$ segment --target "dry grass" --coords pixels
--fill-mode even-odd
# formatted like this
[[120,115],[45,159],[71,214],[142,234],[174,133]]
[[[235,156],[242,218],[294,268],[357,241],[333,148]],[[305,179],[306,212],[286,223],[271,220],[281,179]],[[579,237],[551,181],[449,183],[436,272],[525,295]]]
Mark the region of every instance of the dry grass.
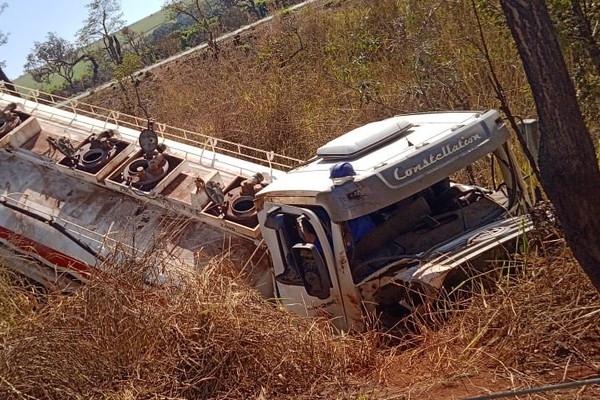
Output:
[[[399,393],[424,398],[439,398],[440,390],[455,386],[469,386],[471,391],[457,391],[463,395],[473,394],[473,386],[479,386],[478,393],[538,386],[594,377],[600,375],[600,326],[597,321],[600,310],[600,296],[571,255],[562,239],[554,239],[547,254],[541,255],[529,255],[518,260],[504,263],[498,262],[498,267],[486,275],[472,279],[468,295],[452,296],[453,300],[424,314],[411,317],[408,322],[413,328],[413,333],[402,340],[402,346],[393,347],[389,362],[403,367],[396,375],[390,369],[387,379],[390,384],[407,386]],[[541,398],[570,398],[592,399],[600,397],[600,386],[545,394]],[[421,371],[410,379],[403,377],[406,371]]]
[[[15,325],[32,313],[39,305],[39,296],[38,289],[27,280],[16,273],[3,267],[0,267],[0,337],[5,334]],[[0,261],[3,256],[3,251],[0,251]]]
[[[387,332],[370,331],[361,335],[337,335],[326,320],[297,317],[263,299],[237,279],[234,267],[226,259],[216,258],[204,272],[187,274],[178,285],[151,287],[144,285],[141,272],[156,261],[151,259],[111,266],[110,271],[70,296],[52,294],[42,297],[4,271],[0,288],[0,397],[9,399],[156,398],[380,398],[394,392],[397,398],[454,398],[481,393],[591,377],[600,373],[600,330],[596,320],[600,310],[600,297],[572,258],[561,238],[543,246],[544,255],[529,255],[509,265],[498,263],[495,270],[461,287],[461,296],[449,296],[441,305],[403,322],[411,328],[391,340]],[[583,400],[600,395],[600,388],[589,388],[577,395]],[[576,392],[560,392],[569,397]]]
[[[446,2],[432,1],[409,2],[410,7],[394,0],[348,0],[317,5],[296,13],[282,16],[233,42],[225,44],[218,60],[206,53],[198,53],[155,70],[142,77],[138,87],[142,104],[154,119],[168,124],[211,134],[245,144],[303,159],[311,156],[320,145],[359,125],[399,113],[454,109],[485,109],[500,106],[490,85],[488,67],[482,52],[470,1]],[[516,114],[530,117],[534,110],[524,74],[514,63],[517,55],[507,30],[483,14],[487,41],[498,74]],[[116,86],[110,91],[101,93],[88,100],[112,108],[143,115],[131,86],[126,101],[121,90]],[[448,18],[459,14],[462,18]]]
[[[336,336],[325,321],[298,318],[270,304],[232,278],[217,272],[227,268],[227,260],[215,260],[207,272],[189,277],[186,286],[140,290],[136,273],[121,270],[109,280],[95,281],[71,297],[50,296],[41,308],[26,290],[0,285],[0,397],[7,398],[253,398],[352,398],[356,383],[367,379],[376,394],[388,387],[396,388],[399,398],[451,398],[457,393],[441,391],[459,380],[465,386],[462,395],[586,377],[600,374],[600,299],[560,239],[545,254],[521,258],[511,274],[499,273],[500,280],[486,280],[487,291],[473,280],[470,295],[458,297],[435,310],[405,322],[413,329],[391,344],[383,333],[369,332],[363,336]],[[138,85],[143,105],[156,120],[300,158],[309,157],[322,143],[361,124],[397,113],[441,109],[481,109],[499,106],[491,87],[469,1],[444,2],[429,0],[414,2],[352,0],[335,1],[281,18],[224,47],[219,60],[200,53],[147,74]],[[482,21],[496,70],[516,115],[533,116],[533,103],[506,28],[484,12]],[[93,102],[143,116],[138,104],[125,104],[120,88],[98,94]],[[580,393],[580,398],[600,398],[598,388]],[[577,393],[567,392],[565,398],[575,398]]]
[[[51,295],[36,313],[10,313],[18,320],[2,331],[0,351],[0,397],[24,399],[135,398],[310,398],[340,396],[351,391],[357,380],[351,373],[365,370],[365,366],[373,364],[376,353],[369,341],[359,338],[336,336],[325,320],[299,318],[265,301],[254,291],[218,272],[229,267],[225,260],[214,260],[212,266],[202,273],[188,276],[182,286],[141,289],[138,272],[142,265],[119,267],[110,275],[94,281],[71,296]],[[20,290],[11,287],[12,292],[5,292],[2,301],[12,297]]]

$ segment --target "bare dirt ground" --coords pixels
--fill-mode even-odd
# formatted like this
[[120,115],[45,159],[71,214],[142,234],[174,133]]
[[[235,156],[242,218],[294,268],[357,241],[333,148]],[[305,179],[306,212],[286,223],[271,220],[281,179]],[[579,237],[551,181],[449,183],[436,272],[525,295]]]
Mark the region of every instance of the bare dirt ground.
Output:
[[[387,388],[377,393],[378,398],[405,400],[403,399],[464,399],[491,394],[557,384],[571,381],[588,379],[598,376],[592,370],[575,366],[562,371],[558,369],[553,372],[524,374],[513,371],[490,367],[468,366],[455,373],[440,373],[421,365],[406,366],[406,357],[398,356],[388,366],[385,371],[389,376],[385,384]],[[579,387],[575,388],[549,391],[535,394],[515,396],[509,396],[505,398],[534,399],[597,399],[600,394],[600,389],[597,384],[595,387]]]

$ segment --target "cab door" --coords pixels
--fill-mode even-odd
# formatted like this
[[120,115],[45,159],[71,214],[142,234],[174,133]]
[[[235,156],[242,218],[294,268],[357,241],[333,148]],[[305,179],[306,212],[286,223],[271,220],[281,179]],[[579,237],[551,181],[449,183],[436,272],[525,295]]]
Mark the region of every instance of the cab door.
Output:
[[280,301],[290,310],[300,315],[323,315],[332,318],[334,325],[342,330],[347,330],[350,325],[341,293],[334,254],[332,248],[333,238],[322,222],[312,210],[294,206],[265,203],[264,209],[259,214],[260,226],[272,258],[274,269],[275,288]]

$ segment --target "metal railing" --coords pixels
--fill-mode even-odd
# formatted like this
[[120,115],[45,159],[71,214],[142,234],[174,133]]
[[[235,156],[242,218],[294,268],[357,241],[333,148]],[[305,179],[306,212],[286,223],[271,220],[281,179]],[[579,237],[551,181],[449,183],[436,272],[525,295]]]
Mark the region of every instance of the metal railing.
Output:
[[[155,128],[158,134],[164,138],[195,147],[202,151],[207,150],[251,162],[286,171],[303,162],[302,160],[269,151],[259,149],[212,136],[207,133],[200,133],[160,123],[155,123]],[[43,92],[38,89],[33,89],[13,84],[15,90],[9,89],[4,81],[0,81],[0,91],[9,95],[20,97],[37,105],[41,104],[78,115],[85,116],[121,127],[139,130],[147,129],[148,119],[127,114],[57,95]],[[52,121],[53,115],[47,117]],[[35,113],[36,106],[32,109]]]

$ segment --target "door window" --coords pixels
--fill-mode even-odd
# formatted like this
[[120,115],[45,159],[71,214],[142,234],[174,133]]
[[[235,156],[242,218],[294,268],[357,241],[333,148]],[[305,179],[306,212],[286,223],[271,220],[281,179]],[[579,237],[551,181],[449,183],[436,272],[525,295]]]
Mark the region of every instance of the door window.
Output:
[[321,220],[311,210],[286,206],[285,209],[278,207],[268,212],[265,226],[276,231],[278,244],[284,263],[284,271],[274,278],[281,284],[297,286],[303,286],[309,294],[320,299],[329,298],[332,285],[331,278],[327,265],[328,259],[333,262],[330,244],[330,240]]

